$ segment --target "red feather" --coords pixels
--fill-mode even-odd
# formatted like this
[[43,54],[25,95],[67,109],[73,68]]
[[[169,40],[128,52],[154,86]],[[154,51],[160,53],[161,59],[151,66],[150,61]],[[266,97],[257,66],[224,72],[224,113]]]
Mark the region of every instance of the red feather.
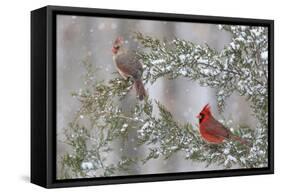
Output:
[[209,104],[208,104],[204,106],[202,110],[197,117],[198,119],[199,117],[199,127],[200,133],[203,139],[208,142],[211,143],[217,143],[215,144],[221,143],[226,139],[231,139],[237,141],[238,141],[243,144],[248,145],[247,141],[239,137],[234,135],[231,131],[218,121],[214,118],[211,112],[211,108]]

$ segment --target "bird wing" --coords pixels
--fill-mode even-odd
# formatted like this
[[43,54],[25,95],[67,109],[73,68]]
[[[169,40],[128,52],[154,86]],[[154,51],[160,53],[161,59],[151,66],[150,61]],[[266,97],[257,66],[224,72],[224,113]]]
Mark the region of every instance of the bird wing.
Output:
[[124,73],[128,75],[134,77],[132,78],[137,79],[141,78],[143,69],[142,66],[142,64],[140,62],[133,53],[125,53],[118,55],[115,60],[117,67],[118,68]]
[[230,134],[229,128],[228,130],[223,124],[222,124],[216,120],[212,117],[210,117],[204,124],[203,123],[204,127],[209,134],[216,136],[227,138],[229,138]]

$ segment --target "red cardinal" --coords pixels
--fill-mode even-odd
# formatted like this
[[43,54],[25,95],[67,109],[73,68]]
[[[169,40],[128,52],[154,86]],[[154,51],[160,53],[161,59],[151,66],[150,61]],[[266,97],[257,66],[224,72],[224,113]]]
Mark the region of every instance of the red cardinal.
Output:
[[135,53],[131,52],[129,52],[123,48],[123,39],[119,36],[115,41],[112,48],[113,57],[113,61],[115,62],[117,69],[121,76],[125,78],[125,79],[129,78],[129,77],[133,79],[134,83],[134,87],[136,88],[136,93],[140,100],[144,100],[142,99],[146,96],[146,92],[142,80],[142,76],[143,70],[142,65],[138,59],[137,58]]
[[245,145],[249,145],[247,141],[237,136],[236,136],[228,129],[222,124],[213,117],[211,111],[209,104],[208,104],[204,106],[204,107],[197,117],[199,119],[199,123],[200,133],[204,140],[205,140],[210,143],[218,144],[222,143],[225,139],[234,140],[239,142]]

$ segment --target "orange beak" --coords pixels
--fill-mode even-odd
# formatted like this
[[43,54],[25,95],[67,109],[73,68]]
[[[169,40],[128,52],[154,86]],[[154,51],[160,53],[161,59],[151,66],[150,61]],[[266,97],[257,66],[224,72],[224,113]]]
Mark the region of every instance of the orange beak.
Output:
[[118,51],[118,49],[114,48],[113,46],[112,49],[112,53],[116,54]]

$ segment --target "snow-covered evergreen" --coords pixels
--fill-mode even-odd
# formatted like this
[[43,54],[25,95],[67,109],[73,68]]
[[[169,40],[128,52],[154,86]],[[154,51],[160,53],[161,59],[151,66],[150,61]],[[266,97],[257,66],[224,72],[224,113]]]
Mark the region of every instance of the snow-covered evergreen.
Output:
[[[86,71],[85,78],[85,87],[72,95],[82,104],[73,120],[64,131],[65,137],[64,143],[68,144],[71,150],[61,158],[61,179],[70,178],[109,176],[124,174],[130,174],[132,169],[151,160],[160,158],[165,160],[179,152],[184,153],[185,159],[204,163],[208,165],[214,164],[219,165],[221,169],[234,168],[258,168],[267,166],[267,141],[268,95],[267,81],[268,77],[268,41],[267,28],[259,27],[218,25],[219,29],[229,32],[232,36],[232,42],[219,52],[207,45],[198,45],[185,40],[175,39],[169,42],[136,33],[136,39],[145,49],[138,50],[137,53],[144,65],[143,81],[152,84],[158,79],[164,77],[175,79],[182,77],[196,81],[203,86],[215,88],[218,108],[223,113],[225,101],[233,92],[238,92],[241,96],[246,96],[251,105],[252,111],[258,121],[256,128],[252,129],[247,126],[239,126],[231,129],[233,133],[252,142],[250,147],[231,141],[227,141],[220,145],[212,145],[203,141],[198,131],[198,127],[188,123],[180,123],[174,119],[173,115],[156,99],[146,98],[143,102],[137,101],[128,113],[123,112],[118,102],[122,101],[131,89],[133,84],[131,80],[125,80],[119,77],[106,81],[97,81],[93,78],[100,69],[94,69],[90,62],[84,61]],[[138,143],[138,147],[133,147],[134,151],[144,146],[149,147],[149,151],[145,157],[131,158],[123,154],[123,150],[114,150],[115,141],[129,141],[133,138],[128,136],[132,130],[137,132],[134,138]],[[111,163],[106,159],[116,152],[120,153],[116,163]],[[152,114],[156,108],[160,115]],[[227,127],[229,122],[223,121]]]

